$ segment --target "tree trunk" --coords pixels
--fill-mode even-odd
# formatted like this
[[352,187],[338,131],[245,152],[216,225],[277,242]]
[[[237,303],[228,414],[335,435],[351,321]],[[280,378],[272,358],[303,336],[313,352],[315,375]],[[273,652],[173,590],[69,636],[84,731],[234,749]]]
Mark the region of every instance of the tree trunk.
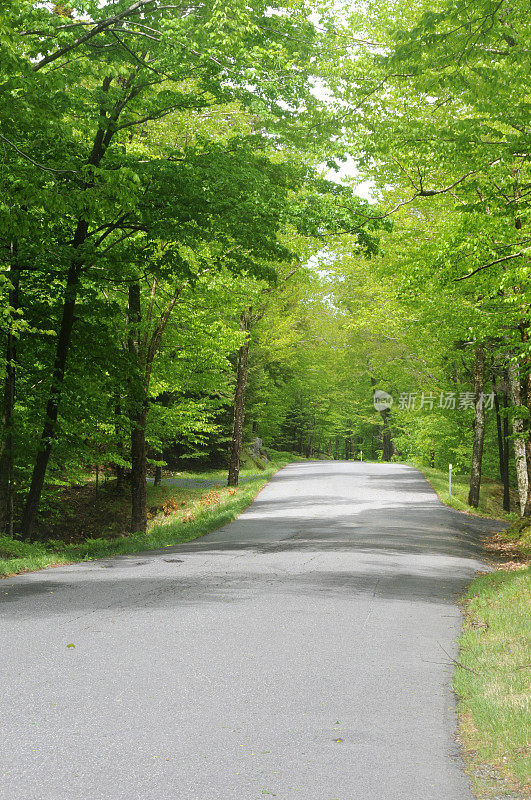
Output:
[[[116,444],[116,448],[121,458],[124,459],[124,446],[121,420],[122,412],[122,407],[120,394],[116,391],[115,395],[114,418],[114,425]],[[125,479],[125,470],[123,464],[115,464],[114,467],[116,478],[116,489],[119,494],[123,491]]]
[[147,392],[145,380],[145,372],[142,355],[140,351],[141,298],[139,281],[130,285],[128,293],[128,317],[129,321],[128,348],[133,361],[132,370],[132,378],[130,402],[131,444],[131,533],[146,532],[147,528],[147,498],[146,479],[147,475],[145,434],[147,417]]
[[[2,410],[2,440],[0,454],[0,531],[12,536],[13,530],[14,496],[14,411],[16,368],[16,341],[11,321],[7,332],[6,353],[6,371],[4,381],[3,403]],[[11,288],[9,294],[9,305],[12,310],[17,310],[19,306],[20,273],[16,263],[16,244],[12,241],[11,248],[12,265],[10,272]]]
[[[525,367],[524,371],[525,377],[521,385],[521,394],[525,402],[527,411],[525,444],[525,449],[527,473],[527,493],[522,513],[523,517],[531,517],[531,419],[528,412],[531,408],[531,360],[528,354],[525,359]],[[530,340],[529,331],[529,323],[526,319],[519,326],[522,341],[525,346],[526,353],[528,353]]]
[[[383,461],[390,462],[393,456],[398,454],[392,439],[392,431],[390,425],[391,413],[390,408],[385,408],[379,411],[383,424],[381,435],[382,437],[382,457]],[[371,375],[370,380],[374,392],[378,383],[377,379]]]
[[[526,503],[524,507],[523,516],[526,517],[531,517],[531,419],[528,419],[528,427],[526,441],[527,482],[528,491],[527,492]],[[525,390],[528,410],[531,409],[531,373],[529,369],[531,365],[527,364],[527,374],[525,380]]]
[[[75,308],[83,259],[79,257],[79,249],[86,241],[89,228],[89,221],[80,217],[77,222],[72,244],[73,253],[68,270],[61,322],[57,342],[50,390],[45,415],[43,429],[39,443],[29,491],[27,497],[21,525],[21,534],[23,539],[28,539],[37,514],[52,446],[55,440],[58,414],[64,380],[66,364],[70,347]],[[100,123],[96,132],[91,152],[87,160],[87,164],[95,167],[99,166],[113,135],[113,130],[104,124],[107,118],[107,111],[102,107],[100,111]],[[102,83],[101,91],[107,93],[112,81],[112,76],[107,76]],[[85,184],[84,189],[88,189],[94,185],[92,179]]]
[[154,486],[157,486],[161,485],[162,475],[162,467],[160,466],[156,466],[155,469],[154,482]]
[[470,487],[468,498],[468,504],[476,509],[479,504],[485,425],[484,377],[485,365],[485,351],[484,344],[480,344],[476,347],[474,365],[474,384],[475,406],[474,435]]
[[130,529],[131,533],[141,532],[146,533],[147,525],[146,456],[146,446],[145,435],[147,412],[145,406],[140,412],[132,415],[131,420],[131,525]]
[[228,480],[228,486],[238,486],[239,473],[243,439],[243,430],[245,415],[245,399],[248,370],[248,364],[250,341],[251,312],[250,309],[241,314],[240,327],[245,333],[245,340],[238,352],[236,382],[234,402],[234,415],[232,440],[229,463]]
[[[494,373],[492,378],[496,416],[499,457],[500,479],[504,487],[503,502],[503,507],[505,511],[510,512],[509,462],[508,443],[508,422],[506,413],[502,421],[500,411],[500,407],[498,389]],[[507,396],[504,392],[504,408],[507,409]]]
[[[521,417],[513,419],[513,436],[517,482],[521,515],[523,516],[527,501],[528,487],[527,460],[524,433],[524,422]],[[519,374],[517,365],[510,359],[508,369],[508,374],[511,403],[514,408],[522,407],[521,387]]]
[[[73,258],[68,273],[61,322],[57,342],[51,384],[43,428],[39,443],[29,491],[27,497],[21,525],[21,535],[23,539],[29,538],[39,505],[52,446],[55,440],[58,415],[61,398],[67,360],[71,342],[71,337],[82,263],[81,259]],[[74,251],[85,242],[88,230],[88,223],[84,220],[79,220],[73,242]]]
[[509,403],[506,385],[507,385],[507,381],[505,379],[505,386],[503,396],[503,401],[505,412],[503,419],[504,460],[505,467],[504,484],[504,492],[503,507],[505,511],[510,512],[511,508],[510,489],[509,456],[510,449],[509,444],[509,424],[508,413]]
[[531,438],[528,437],[525,442],[525,447],[527,467],[527,481],[528,489],[525,506],[524,507],[522,517],[531,517],[531,491],[529,487],[531,487]]
[[392,439],[392,432],[390,426],[390,417],[391,413],[389,409],[386,409],[380,412],[383,421],[382,440],[382,457],[385,462],[390,462],[393,456],[397,452]]

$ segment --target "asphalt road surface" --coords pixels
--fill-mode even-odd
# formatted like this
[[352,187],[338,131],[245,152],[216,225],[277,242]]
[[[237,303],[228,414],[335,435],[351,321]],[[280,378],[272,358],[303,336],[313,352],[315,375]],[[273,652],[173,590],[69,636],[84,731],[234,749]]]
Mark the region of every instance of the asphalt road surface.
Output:
[[406,466],[344,462],[305,462],[289,466],[276,475],[239,520],[195,542],[145,554],[56,568],[0,581],[1,635],[1,708],[0,797],[12,800],[258,800],[268,796],[284,800],[472,800],[454,737],[456,721],[450,684],[461,617],[455,601],[481,565],[479,539],[494,524],[444,508],[419,472]]

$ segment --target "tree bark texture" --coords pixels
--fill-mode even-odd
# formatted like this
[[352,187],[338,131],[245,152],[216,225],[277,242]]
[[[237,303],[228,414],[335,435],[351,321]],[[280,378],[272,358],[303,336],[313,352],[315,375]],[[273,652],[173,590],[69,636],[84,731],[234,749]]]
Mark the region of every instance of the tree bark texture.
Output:
[[[43,488],[47,468],[56,433],[58,415],[62,393],[67,360],[70,348],[73,324],[82,263],[81,259],[73,258],[68,272],[61,321],[58,336],[51,383],[43,428],[38,447],[29,491],[26,500],[21,526],[21,535],[23,539],[29,538],[37,513]],[[88,230],[88,223],[84,220],[79,220],[73,242],[74,251],[84,243]]]
[[[3,402],[2,409],[2,439],[0,447],[0,531],[10,536],[13,534],[14,494],[14,460],[15,456],[14,447],[14,409],[16,382],[16,339],[11,322],[7,331],[6,351],[6,370],[4,380]],[[11,246],[12,265],[10,271],[11,288],[9,292],[9,305],[15,312],[19,306],[20,273],[16,263],[16,245],[14,241]]]
[[[512,422],[516,473],[520,507],[520,512],[522,516],[526,505],[528,490],[528,485],[527,462],[524,433],[525,429],[524,422],[522,417],[515,417]],[[508,375],[511,404],[514,408],[522,407],[522,401],[521,386],[519,372],[517,365],[513,361],[509,361],[508,370]]]
[[[527,472],[527,492],[526,501],[523,512],[523,517],[531,517],[531,418],[528,418],[528,427],[526,440],[525,440]],[[525,378],[525,385],[528,412],[531,408],[531,373],[529,370],[531,364],[528,364],[527,374]]]
[[147,531],[146,446],[147,397],[146,388],[144,362],[140,350],[141,296],[139,282],[130,285],[128,293],[128,312],[129,324],[128,347],[132,362],[132,374],[130,404],[131,448],[131,533]]
[[474,370],[474,385],[475,407],[474,433],[470,485],[468,504],[476,509],[479,505],[485,426],[484,374],[485,370],[485,351],[484,344],[479,344],[475,349]]
[[392,433],[390,425],[390,419],[391,413],[389,409],[386,409],[380,412],[383,421],[382,440],[382,457],[385,462],[390,462],[393,456],[397,453],[396,448],[392,439]]
[[140,412],[131,415],[131,421],[131,533],[141,532],[145,534],[147,527],[146,454],[146,444],[145,435],[147,415],[147,409],[143,408]]
[[239,473],[243,439],[243,430],[245,415],[245,400],[248,370],[250,339],[251,311],[247,310],[240,317],[240,327],[245,333],[245,339],[238,352],[234,409],[233,427],[228,476],[228,486],[237,486],[239,481]]
[[[510,512],[509,460],[508,421],[506,412],[502,417],[500,409],[500,394],[495,375],[493,373],[493,387],[496,416],[499,457],[500,479],[504,487],[503,500],[503,507],[505,511]],[[503,393],[503,406],[506,411],[508,405],[507,394],[505,390]]]
[[[29,538],[39,507],[47,468],[56,434],[58,414],[62,394],[66,365],[69,352],[76,304],[81,272],[84,263],[80,250],[87,239],[89,228],[89,221],[81,216],[77,222],[72,243],[72,255],[67,276],[60,327],[58,334],[51,383],[43,428],[38,447],[29,491],[26,500],[21,526],[21,536],[25,539]],[[95,135],[92,148],[87,160],[87,165],[97,167],[101,162],[113,136],[114,128],[108,123],[106,110],[100,108],[100,124]],[[103,81],[102,91],[107,94],[113,78],[109,76]],[[85,189],[91,188],[94,184],[92,179],[85,184]],[[118,104],[113,123],[118,118],[120,106]]]

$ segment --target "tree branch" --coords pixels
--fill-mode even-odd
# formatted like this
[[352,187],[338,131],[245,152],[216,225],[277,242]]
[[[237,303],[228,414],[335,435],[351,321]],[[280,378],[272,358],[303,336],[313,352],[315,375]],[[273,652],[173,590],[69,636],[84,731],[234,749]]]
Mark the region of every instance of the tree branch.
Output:
[[458,282],[469,278],[481,271],[489,267],[508,260],[524,256],[526,254],[523,252],[518,252],[520,253],[513,254],[499,258],[486,264],[479,267],[468,274],[454,279],[454,282]]
[[48,64],[51,63],[67,53],[88,41],[101,32],[105,30],[114,24],[133,14],[148,5],[153,5],[158,0],[138,0],[123,11],[94,24],[91,30],[87,31],[81,36],[73,42],[60,48],[53,53],[49,54],[33,65],[33,71],[38,71]]
[[19,154],[23,158],[38,168],[44,171],[57,174],[71,173],[76,174],[76,170],[69,169],[65,170],[57,169],[50,168],[38,163],[25,153],[21,150],[10,140],[4,136],[0,132],[0,139],[7,144]]

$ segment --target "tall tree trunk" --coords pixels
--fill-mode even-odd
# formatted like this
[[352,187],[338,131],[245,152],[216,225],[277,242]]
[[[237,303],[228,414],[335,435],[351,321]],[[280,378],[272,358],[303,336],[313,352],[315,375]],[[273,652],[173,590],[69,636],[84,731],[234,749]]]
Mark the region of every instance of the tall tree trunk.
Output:
[[385,462],[390,462],[393,456],[397,453],[392,437],[392,433],[390,425],[390,419],[391,413],[389,409],[385,409],[380,412],[383,421],[382,440],[382,457]]
[[[58,415],[64,380],[66,365],[69,352],[82,262],[79,258],[74,258],[68,271],[62,316],[57,341],[52,378],[43,428],[39,443],[29,491],[26,500],[21,526],[21,536],[25,539],[30,537],[32,527],[36,517],[44,484],[45,476],[53,444],[55,440]],[[75,251],[85,242],[88,230],[88,221],[79,220],[72,243]]]
[[152,283],[151,298],[141,332],[142,314],[140,284],[137,280],[130,285],[128,296],[128,319],[129,323],[128,348],[133,368],[130,384],[130,408],[129,412],[131,428],[131,532],[145,532],[147,528],[147,488],[146,484],[147,472],[146,426],[149,406],[148,400],[152,367],[160,346],[167,323],[185,284],[181,284],[176,287],[168,303],[149,333],[150,324],[154,321],[152,315],[157,284],[156,280]]
[[[392,457],[398,454],[392,438],[392,432],[390,424],[391,414],[390,408],[384,408],[378,412],[382,419],[382,429],[381,433],[382,447],[382,459],[387,462],[391,461]],[[372,374],[370,380],[374,392],[378,383],[377,379]]]
[[128,295],[128,312],[129,324],[128,347],[133,361],[130,406],[131,440],[131,525],[129,530],[133,533],[147,531],[147,497],[146,480],[147,476],[146,453],[146,441],[145,436],[147,416],[147,401],[144,364],[140,348],[141,298],[139,281],[130,285]]
[[131,423],[131,533],[146,532],[147,528],[147,499],[146,480],[147,476],[146,461],[146,444],[145,435],[147,416],[147,409],[145,405],[139,412],[132,414]]
[[[492,378],[496,416],[499,457],[500,479],[504,487],[503,500],[503,507],[505,511],[510,512],[510,499],[508,438],[508,424],[507,415],[505,414],[502,421],[500,410],[499,394],[494,372]],[[504,392],[504,408],[507,409],[507,396]]]
[[[121,459],[124,460],[124,447],[122,425],[121,419],[122,415],[122,402],[118,390],[115,394],[114,417],[114,426],[116,442],[116,448]],[[119,494],[123,491],[125,479],[125,469],[122,463],[114,465],[116,480],[116,489]]]
[[468,498],[468,504],[476,509],[479,505],[485,426],[484,376],[485,366],[485,351],[484,344],[480,344],[476,347],[474,365],[474,384],[475,406],[474,435],[471,471],[470,487]]
[[[55,440],[58,415],[61,398],[67,360],[70,347],[75,309],[83,260],[78,251],[86,241],[89,228],[89,220],[78,218],[72,244],[72,256],[67,276],[61,321],[58,335],[51,383],[43,428],[39,443],[29,491],[27,497],[21,525],[22,538],[29,538],[37,514],[52,446]],[[103,106],[100,110],[100,123],[95,135],[91,152],[86,163],[94,167],[99,166],[112,139],[114,131],[107,123],[107,112]],[[102,83],[101,91],[106,94],[112,82],[112,76],[107,76]],[[117,115],[112,119],[115,124],[123,105],[116,105]],[[84,189],[90,189],[94,184],[92,178],[84,185]]]
[[523,511],[522,516],[525,517],[531,517],[531,489],[530,491],[531,483],[531,438],[528,436],[525,442],[525,447],[527,467],[527,484],[528,488],[526,500]]
[[[531,419],[528,419],[528,427],[525,445],[526,445],[526,453],[528,488],[526,500],[523,513],[523,517],[531,517]],[[527,372],[524,384],[527,403],[527,410],[531,409],[531,365],[530,360],[528,357]]]
[[[515,460],[520,509],[520,512],[523,517],[527,500],[528,486],[527,460],[524,433],[524,422],[522,417],[515,417],[512,424]],[[509,386],[511,403],[514,408],[522,407],[522,402],[520,378],[518,368],[513,361],[509,360],[508,371]]]
[[531,419],[529,415],[531,407],[531,359],[528,354],[530,340],[529,329],[529,323],[527,319],[519,325],[522,341],[525,345],[526,353],[524,364],[524,372],[525,376],[522,385],[522,393],[527,409],[525,448],[527,472],[527,494],[522,516],[527,517],[531,517]]
[[[503,419],[504,460],[505,465],[504,488],[504,492],[503,507],[505,511],[510,512],[511,508],[510,489],[509,455],[510,450],[509,443],[509,424],[508,413],[509,403],[507,391],[506,387],[503,393],[503,403],[505,412]],[[505,373],[505,387],[507,384],[507,376]]]
[[228,480],[228,486],[238,486],[243,439],[243,430],[245,415],[245,400],[248,370],[248,364],[250,341],[251,312],[250,308],[240,316],[240,327],[245,333],[245,339],[238,352],[236,382],[234,402],[234,413],[232,439],[229,463]]
[[[2,410],[2,439],[0,453],[0,531],[5,533],[10,537],[13,533],[14,494],[14,414],[16,367],[16,342],[12,320],[8,327],[6,347],[6,371],[4,381],[3,403]],[[20,274],[17,263],[16,242],[11,242],[11,266],[9,275],[11,283],[11,288],[9,292],[9,305],[13,312],[19,309],[19,298]]]

